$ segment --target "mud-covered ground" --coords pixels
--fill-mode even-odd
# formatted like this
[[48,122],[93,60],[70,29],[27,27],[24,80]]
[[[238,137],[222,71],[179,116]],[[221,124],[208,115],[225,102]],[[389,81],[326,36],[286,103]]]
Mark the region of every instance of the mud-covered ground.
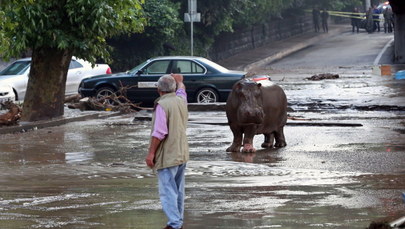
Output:
[[[285,89],[289,104],[289,119],[284,131],[288,145],[284,148],[261,150],[262,136],[256,136],[255,145],[259,150],[255,153],[225,153],[232,140],[232,135],[227,125],[224,111],[191,112],[188,131],[191,159],[187,166],[185,228],[189,229],[226,228],[281,228],[290,229],[337,228],[364,229],[373,221],[390,221],[405,215],[405,201],[402,196],[405,189],[405,81],[371,74],[370,61],[391,37],[385,34],[347,33],[261,69]],[[64,125],[20,133],[0,135],[0,228],[126,228],[149,229],[162,228],[167,222],[161,209],[157,192],[157,182],[154,172],[147,168],[144,162],[149,140],[150,121],[134,120],[134,114],[69,123]],[[339,79],[316,81],[304,80],[314,74],[327,72],[339,74]],[[141,112],[139,116],[150,115]]]
[[[187,170],[185,228],[364,228],[375,220],[392,220],[404,215],[405,203],[401,196],[405,189],[405,131],[404,94],[405,82],[369,75],[341,75],[341,79],[316,82],[274,74],[274,81],[283,86],[289,99],[291,110],[288,115],[300,120],[289,120],[285,132],[288,145],[281,149],[260,150],[249,154],[224,152],[233,139],[223,112],[191,112],[188,132],[191,157]],[[72,123],[60,126],[0,136],[0,228],[161,228],[165,223],[165,217],[160,208],[155,174],[144,165],[150,130],[150,122],[134,120],[134,114]],[[256,136],[255,145],[258,149],[264,137]]]

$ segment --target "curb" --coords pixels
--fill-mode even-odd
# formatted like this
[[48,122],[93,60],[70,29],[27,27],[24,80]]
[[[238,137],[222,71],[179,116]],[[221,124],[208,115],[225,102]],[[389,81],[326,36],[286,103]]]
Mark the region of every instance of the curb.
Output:
[[193,103],[189,103],[188,106],[188,111],[199,111],[203,112],[208,111],[225,111],[225,107],[226,103],[209,103],[203,104]]

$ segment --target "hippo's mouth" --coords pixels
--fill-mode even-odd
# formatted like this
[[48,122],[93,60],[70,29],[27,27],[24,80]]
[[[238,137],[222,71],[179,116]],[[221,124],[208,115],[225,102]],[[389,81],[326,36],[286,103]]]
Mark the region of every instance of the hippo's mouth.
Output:
[[239,119],[239,124],[244,125],[254,125],[261,124],[263,122],[263,118],[257,117],[255,118],[245,118]]

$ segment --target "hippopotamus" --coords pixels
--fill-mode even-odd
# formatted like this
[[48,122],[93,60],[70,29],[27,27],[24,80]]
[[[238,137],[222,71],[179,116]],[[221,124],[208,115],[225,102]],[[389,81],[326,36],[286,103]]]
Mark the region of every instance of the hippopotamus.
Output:
[[[264,134],[264,141],[261,146],[262,148],[279,147],[285,147],[286,143],[283,129],[286,124],[287,118],[287,99],[283,89],[265,77],[245,77],[234,84],[231,92],[227,100],[225,108],[229,126],[233,134],[233,144],[225,151],[230,152],[239,152],[243,145],[242,152],[255,152],[256,150],[253,145],[253,139],[256,134]],[[275,139],[275,144],[273,144]]]

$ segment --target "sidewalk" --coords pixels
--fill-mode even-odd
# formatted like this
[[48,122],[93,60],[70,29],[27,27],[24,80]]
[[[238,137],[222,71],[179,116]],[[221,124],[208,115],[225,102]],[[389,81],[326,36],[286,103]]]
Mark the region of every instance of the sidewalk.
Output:
[[95,111],[81,111],[77,109],[73,109],[65,108],[65,114],[61,117],[55,118],[48,120],[39,121],[31,122],[19,122],[19,125],[11,126],[0,126],[0,134],[18,133],[22,133],[28,131],[33,130],[50,127],[61,125],[71,122],[79,121],[83,121],[91,119],[103,118],[107,118],[113,116],[119,115],[119,112]]
[[281,59],[286,56],[303,49],[308,47],[314,44],[327,37],[338,35],[344,31],[348,31],[348,27],[347,24],[333,24],[329,26],[329,32],[327,33],[320,32],[316,33],[312,30],[306,33],[302,34],[289,38],[277,41],[271,42],[267,45],[259,47],[258,48],[239,53],[224,60],[218,61],[219,64],[229,69],[235,70],[250,71],[254,70],[254,69],[270,63],[277,60]]

